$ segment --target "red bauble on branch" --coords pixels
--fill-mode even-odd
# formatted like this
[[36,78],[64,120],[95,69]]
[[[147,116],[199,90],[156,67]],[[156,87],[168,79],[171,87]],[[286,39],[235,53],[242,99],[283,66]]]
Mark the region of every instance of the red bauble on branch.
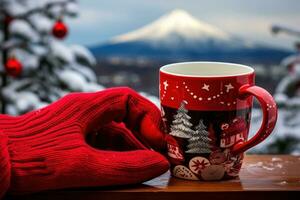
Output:
[[8,15],[6,15],[4,19],[4,24],[8,25],[13,21],[13,17],[12,17]]
[[11,76],[16,77],[20,75],[22,71],[23,67],[20,61],[17,59],[13,57],[11,58],[9,58],[5,64],[5,69],[7,74]]
[[68,29],[67,27],[62,20],[57,20],[54,25],[52,29],[52,33],[55,37],[59,39],[63,39],[67,34],[68,33]]

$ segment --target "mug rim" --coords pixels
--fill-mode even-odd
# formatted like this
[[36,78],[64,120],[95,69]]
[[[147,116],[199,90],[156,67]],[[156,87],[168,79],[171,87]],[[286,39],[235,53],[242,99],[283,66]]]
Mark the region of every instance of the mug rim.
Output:
[[[168,64],[161,67],[159,71],[163,73],[175,76],[182,77],[189,77],[208,78],[228,77],[235,77],[253,74],[255,70],[251,67],[246,65],[234,63],[225,62],[221,62],[201,61],[193,61],[191,62],[180,62]],[[217,67],[223,66],[224,68],[229,67],[233,67],[240,70],[243,68],[244,72],[228,74],[212,74],[208,75],[198,74],[188,74],[172,72],[168,71],[168,67],[174,69],[174,66],[180,66],[177,68],[182,68],[184,65],[185,67],[188,65],[192,65],[197,66],[199,70],[201,65],[202,66],[208,66],[206,65],[219,66]],[[219,71],[219,67],[218,70],[216,71]]]

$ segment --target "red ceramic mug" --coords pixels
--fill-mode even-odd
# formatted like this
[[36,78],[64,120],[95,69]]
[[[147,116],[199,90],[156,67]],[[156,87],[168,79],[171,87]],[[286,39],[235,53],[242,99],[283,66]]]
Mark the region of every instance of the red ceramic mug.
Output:
[[[185,62],[166,65],[160,68],[160,99],[163,118],[165,122],[167,135],[168,157],[171,163],[172,175],[180,178],[192,180],[218,180],[232,178],[238,176],[242,164],[244,152],[248,149],[256,145],[261,142],[270,135],[275,125],[277,118],[277,108],[274,100],[270,94],[264,89],[254,85],[254,79],[255,75],[254,70],[250,67],[243,65],[229,63],[209,62]],[[251,111],[253,100],[253,95],[260,102],[263,113],[263,118],[261,126],[258,131],[252,138],[248,139],[248,134],[251,117]]]

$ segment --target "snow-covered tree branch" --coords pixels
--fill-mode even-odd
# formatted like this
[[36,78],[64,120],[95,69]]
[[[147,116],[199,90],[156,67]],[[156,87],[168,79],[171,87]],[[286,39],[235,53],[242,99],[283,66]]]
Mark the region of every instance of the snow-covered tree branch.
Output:
[[[1,58],[0,71],[2,75],[1,99],[1,103],[5,105],[5,113],[16,115],[24,113],[44,106],[56,100],[69,92],[75,91],[86,92],[103,90],[103,87],[97,83],[97,78],[93,70],[96,63],[92,54],[84,47],[77,45],[66,46],[60,39],[53,34],[53,30],[57,22],[63,23],[64,17],[75,17],[78,13],[78,8],[75,0],[43,0],[39,1],[33,0],[0,0],[0,6],[1,10],[0,17],[0,51],[4,54]],[[9,74],[6,68],[6,63],[11,58],[16,59],[20,64],[22,70],[20,74],[14,73]]]

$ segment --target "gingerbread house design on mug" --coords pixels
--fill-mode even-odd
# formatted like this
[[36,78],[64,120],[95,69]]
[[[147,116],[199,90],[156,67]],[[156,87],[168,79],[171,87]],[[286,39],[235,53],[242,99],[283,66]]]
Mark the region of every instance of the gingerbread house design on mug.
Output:
[[228,148],[232,146],[238,142],[244,141],[246,138],[246,132],[247,128],[245,120],[239,117],[238,117],[234,119],[233,119],[231,123],[223,123],[220,128],[221,128],[222,132],[220,142],[220,147],[223,148]]

